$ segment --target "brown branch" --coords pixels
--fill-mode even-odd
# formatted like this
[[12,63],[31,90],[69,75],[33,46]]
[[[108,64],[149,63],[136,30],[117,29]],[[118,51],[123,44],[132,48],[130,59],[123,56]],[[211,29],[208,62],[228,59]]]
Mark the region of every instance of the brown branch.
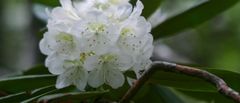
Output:
[[122,98],[120,101],[120,103],[128,103],[140,89],[144,84],[152,75],[154,73],[159,70],[169,72],[174,72],[192,76],[197,77],[201,79],[207,80],[209,82],[215,85],[220,93],[234,100],[235,102],[240,103],[240,97],[239,93],[235,91],[227,85],[224,81],[224,80],[217,76],[204,70],[202,70],[195,68],[181,65],[165,62],[158,61],[153,63],[150,69],[147,70],[133,85]]

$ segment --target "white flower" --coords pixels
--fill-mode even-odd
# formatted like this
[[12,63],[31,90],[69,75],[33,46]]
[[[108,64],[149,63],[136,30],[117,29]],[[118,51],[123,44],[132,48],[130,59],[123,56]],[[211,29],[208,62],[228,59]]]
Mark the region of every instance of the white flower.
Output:
[[121,51],[117,51],[117,49],[114,50],[109,52],[105,54],[98,56],[99,55],[89,57],[86,61],[86,64],[83,66],[87,69],[92,71],[90,73],[89,75],[88,82],[90,86],[95,87],[95,88],[100,86],[105,83],[109,85],[113,88],[117,88],[122,86],[124,84],[125,80],[123,73],[123,72],[127,70],[133,66],[133,62],[131,61],[131,57],[127,55],[122,53]]
[[65,71],[58,76],[56,86],[58,88],[63,88],[69,86],[73,84],[74,85],[80,90],[84,90],[86,85],[87,85],[88,76],[88,72],[83,68],[81,62],[79,61],[66,61],[62,64],[65,70]]
[[51,73],[58,76],[56,87],[61,88],[71,85],[75,85],[79,90],[83,90],[88,83],[90,87],[96,88],[106,84],[114,88],[119,88],[124,84],[125,80],[124,72],[129,71],[134,71],[138,79],[141,75],[142,71],[146,69],[151,62],[150,58],[153,50],[153,39],[151,33],[150,35],[151,26],[141,14],[143,9],[143,4],[138,0],[135,8],[129,2],[129,0],[83,0],[79,1],[63,0],[59,0],[62,6],[54,8],[49,14],[49,18],[47,26],[48,30],[44,35],[44,37],[40,42],[40,51],[47,56],[45,63]]
[[83,19],[85,20],[84,21],[80,21],[75,24],[77,25],[74,25],[75,29],[75,35],[78,35],[79,37],[79,41],[81,42],[81,46],[80,49],[85,52],[93,52],[97,54],[102,54],[108,51],[108,49],[115,45],[116,41],[118,40],[119,34],[119,29],[118,25],[114,24],[111,22],[110,22],[108,18],[100,12],[96,12],[94,11],[88,13],[88,17]]
[[120,35],[120,38],[118,42],[119,47],[125,52],[132,56],[134,56],[133,57],[135,64],[133,68],[134,72],[135,71],[138,78],[140,77],[140,74],[139,74],[142,70],[146,69],[151,62],[150,59],[151,56],[153,51],[153,44],[152,46],[153,38],[151,34],[150,35],[151,27],[151,26],[149,22],[147,22],[145,18],[139,15],[142,13],[143,5],[140,1],[137,1],[137,4],[130,16],[125,20],[122,24]]
[[76,57],[79,53],[78,44],[79,46],[78,40],[77,42],[76,36],[75,36],[70,33],[68,33],[63,31],[59,31],[51,29],[52,30],[50,30],[44,34],[44,38],[40,41],[40,49],[45,55],[49,55],[56,54],[59,56],[63,56],[65,58],[72,59]]
[[58,24],[60,23],[65,25],[70,26],[76,21],[80,19],[80,16],[76,13],[76,9],[72,6],[72,1],[70,0],[60,0],[60,4],[61,2],[62,7],[58,7],[54,8],[51,12],[47,11],[49,16],[48,24],[48,28],[54,27],[52,25]]

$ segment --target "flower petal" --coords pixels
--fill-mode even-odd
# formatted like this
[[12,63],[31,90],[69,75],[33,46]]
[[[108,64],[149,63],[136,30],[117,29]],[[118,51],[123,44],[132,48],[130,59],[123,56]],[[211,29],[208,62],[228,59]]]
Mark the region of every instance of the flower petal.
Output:
[[86,69],[87,71],[91,71],[95,69],[96,69],[99,64],[98,63],[98,56],[91,56],[87,58],[84,63],[84,67],[83,65],[84,69]]
[[64,60],[62,59],[58,56],[57,56],[56,52],[55,54],[53,54],[47,57],[46,61],[45,62],[45,66],[48,67],[49,72],[56,75],[64,73],[65,70],[64,67],[63,63],[64,65]]
[[124,76],[121,71],[117,70],[118,69],[113,69],[113,67],[111,68],[103,68],[107,70],[104,71],[105,75],[106,84],[110,85],[112,88],[116,89],[120,87],[124,84],[125,80]]
[[80,90],[84,91],[85,88],[87,84],[88,76],[88,72],[84,70],[82,69],[84,68],[79,69],[81,68],[77,68],[77,70],[75,72],[74,81],[73,79],[73,84],[77,86],[76,87]]
[[63,8],[67,10],[71,10],[72,8],[72,1],[70,0],[60,0],[60,2]]
[[48,55],[51,53],[50,49],[48,47],[47,43],[45,39],[42,39],[39,44],[40,50],[43,54]]
[[133,60],[131,56],[126,54],[126,53],[119,51],[118,55],[118,59],[115,61],[116,65],[117,68],[121,71],[125,71],[129,69],[133,66],[134,63]]
[[88,83],[91,87],[96,88],[104,84],[104,71],[99,69],[98,69],[91,71],[89,74]]
[[140,16],[144,7],[141,1],[139,0],[138,0],[136,4],[136,6],[133,11],[130,17],[134,18]]
[[58,89],[63,88],[69,86],[73,83],[73,74],[74,76],[73,72],[74,74],[74,69],[69,69],[69,70],[58,76],[56,84],[56,88],[60,88]]

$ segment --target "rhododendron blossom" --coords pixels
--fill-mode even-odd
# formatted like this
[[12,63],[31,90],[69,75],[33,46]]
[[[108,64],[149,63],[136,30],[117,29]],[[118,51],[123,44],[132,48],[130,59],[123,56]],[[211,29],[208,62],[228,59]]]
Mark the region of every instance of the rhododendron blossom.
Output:
[[153,50],[153,38],[150,33],[151,27],[150,23],[141,15],[143,8],[142,2],[138,0],[135,7],[130,4],[128,0],[84,0],[80,1],[60,0],[61,7],[57,7],[50,11],[48,11],[49,18],[47,26],[48,30],[44,35],[44,37],[40,42],[40,51],[47,56],[45,63],[51,73],[58,76],[56,87],[61,88],[71,85],[75,85],[80,90],[84,90],[87,84],[94,88],[100,87],[101,85],[106,84],[116,89],[120,87],[124,84],[125,80],[124,72],[129,71],[134,71],[137,77],[140,77],[142,71],[146,69],[151,62],[150,58]]

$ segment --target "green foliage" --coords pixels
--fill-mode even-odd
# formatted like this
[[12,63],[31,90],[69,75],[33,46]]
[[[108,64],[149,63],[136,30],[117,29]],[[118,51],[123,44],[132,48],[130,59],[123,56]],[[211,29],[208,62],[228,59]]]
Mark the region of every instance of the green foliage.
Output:
[[142,1],[144,5],[144,9],[142,15],[147,18],[153,14],[156,10],[157,9],[159,8],[162,1],[163,0],[142,0]]
[[0,97],[0,100],[2,103],[7,102],[14,102],[23,100],[28,98],[30,96],[25,92],[21,92],[23,93],[19,93],[8,95],[9,96]]
[[173,91],[168,88],[162,86],[150,84],[151,85],[145,85],[139,92],[135,97],[133,100],[137,103],[184,103]]
[[50,73],[47,68],[43,65],[38,65],[30,69],[23,72],[23,75],[35,75],[46,74],[50,74]]
[[33,0],[33,2],[45,5],[53,7],[58,6],[60,5],[59,0]]
[[95,98],[100,96],[108,92],[109,91],[95,91],[91,92],[77,92],[63,93],[48,95],[45,96],[40,98],[38,101],[40,101],[41,103],[41,101],[53,103],[57,103],[61,102],[68,101],[80,102],[90,98]]
[[185,95],[193,98],[194,99],[201,101],[207,101],[211,103],[211,102],[218,103],[233,103],[233,99],[232,101],[231,99],[226,97],[219,93],[207,92],[202,92],[190,91],[176,90],[181,93],[179,94],[181,95]]
[[[75,100],[81,100],[91,98],[96,98],[100,97],[105,94],[104,98],[107,98],[114,101],[118,100],[125,93],[129,87],[127,83],[122,87],[116,90],[105,91],[87,92],[76,92],[75,87],[71,87],[71,89],[63,90],[59,89],[59,90],[54,87],[56,77],[52,75],[44,74],[45,75],[40,75],[34,74],[36,75],[31,75],[15,77],[10,78],[6,79],[0,80],[0,87],[2,91],[6,91],[9,93],[14,93],[7,96],[0,98],[0,101],[23,101],[27,103],[38,100],[38,97],[40,101],[56,101]],[[159,103],[173,103],[175,102],[170,100],[176,100],[181,101],[174,93],[167,89],[156,85],[159,84],[165,86],[174,88],[186,94],[189,93],[207,93],[216,94],[217,92],[216,88],[207,82],[203,80],[193,77],[180,74],[171,73],[162,71],[157,71],[150,79],[146,85],[135,98],[134,101],[139,101],[139,103],[143,102],[145,96],[152,94],[152,101],[159,101]],[[234,72],[223,70],[208,69],[207,71],[209,71],[221,77],[235,89],[239,90],[240,86],[238,82],[240,78],[240,74]],[[40,73],[42,72],[38,70],[43,70],[47,68],[39,66],[28,71],[32,71],[36,70]],[[176,99],[170,99],[174,97]],[[35,71],[31,73],[36,73]],[[156,97],[161,97],[161,99]],[[197,98],[201,97],[196,96]]]
[[22,76],[14,77],[3,79],[0,80],[0,91],[3,91],[9,93],[17,93],[27,91],[25,92],[29,91],[46,86],[52,85],[55,84],[56,78],[56,76],[52,75],[30,75],[26,76]]
[[161,37],[173,35],[184,30],[191,28],[193,28],[211,19],[217,15],[218,15],[231,7],[239,1],[240,0],[209,0],[205,2],[204,2],[189,9],[175,16],[169,18],[162,22],[162,23],[152,30],[153,35],[154,33],[154,38],[156,39]]
[[[171,87],[182,90],[189,91],[194,91],[211,92],[217,92],[217,91],[216,87],[208,82],[198,78],[181,74],[166,72],[162,71],[158,71],[150,78],[149,83],[160,84],[166,86]],[[240,86],[239,82],[240,78],[240,73],[238,73],[230,71],[213,69],[208,69],[206,70],[218,76],[223,78],[230,86],[239,91],[240,91]]]
[[52,94],[57,93],[62,93],[71,92],[75,90],[75,88],[70,86],[70,87],[63,88],[61,89],[57,89],[55,88],[51,90],[43,92],[41,94],[33,96],[29,98],[22,101],[20,102],[23,103],[29,103],[36,102],[40,97],[44,97],[43,96]]
[[24,92],[8,95],[9,96],[0,97],[0,101],[3,102],[9,102],[13,103],[11,102],[16,102],[25,100],[29,98],[32,98],[36,96],[41,95],[41,94],[52,90],[56,88],[53,86],[47,86],[45,87],[41,87],[43,88],[36,89],[33,91],[28,92]]

